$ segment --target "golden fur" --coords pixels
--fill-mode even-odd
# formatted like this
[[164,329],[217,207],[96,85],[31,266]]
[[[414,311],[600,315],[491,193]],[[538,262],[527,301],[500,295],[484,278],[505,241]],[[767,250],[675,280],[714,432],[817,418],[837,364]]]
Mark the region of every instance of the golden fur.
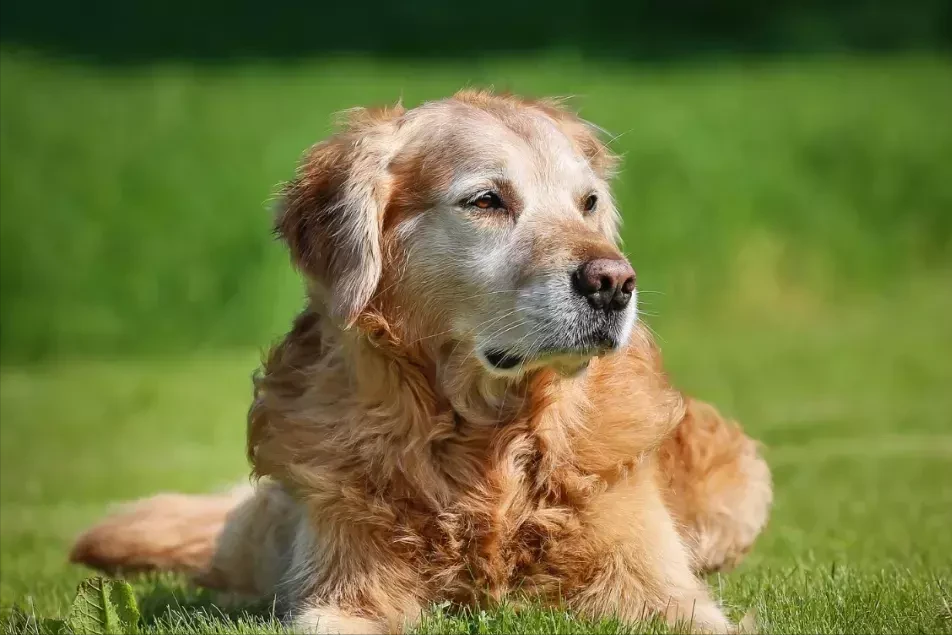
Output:
[[[606,185],[616,161],[589,125],[555,104],[470,91],[415,109],[355,110],[343,131],[311,150],[296,178],[286,187],[276,226],[309,284],[309,303],[263,364],[248,419],[248,454],[259,481],[251,493],[210,497],[158,496],[120,512],[80,537],[70,558],[108,571],[153,568],[189,571],[201,585],[258,596],[275,596],[299,629],[317,632],[402,632],[429,604],[445,600],[478,606],[523,594],[594,616],[614,614],[629,620],[654,615],[691,622],[698,631],[734,630],[697,574],[731,566],[747,551],[766,522],[771,499],[770,474],[754,443],[710,406],[686,397],[668,383],[657,349],[641,325],[617,327],[625,342],[615,354],[576,353],[546,357],[514,374],[497,373],[478,355],[482,332],[471,322],[486,316],[500,321],[499,300],[479,286],[487,276],[506,275],[516,287],[587,258],[622,258],[617,248],[617,217]],[[464,216],[446,211],[444,192],[488,156],[508,156],[499,190],[510,202],[504,214]],[[563,191],[569,177],[552,178],[547,169],[584,179],[606,204],[589,217],[572,210],[581,190]],[[504,236],[514,236],[513,258],[480,257]]]

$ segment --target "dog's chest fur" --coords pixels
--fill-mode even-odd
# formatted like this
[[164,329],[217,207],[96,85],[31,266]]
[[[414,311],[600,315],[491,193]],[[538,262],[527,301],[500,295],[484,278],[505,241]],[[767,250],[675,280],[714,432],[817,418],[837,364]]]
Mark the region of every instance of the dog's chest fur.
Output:
[[[510,592],[541,593],[553,599],[565,598],[587,581],[605,561],[606,547],[593,512],[606,489],[619,487],[642,453],[667,432],[680,400],[649,383],[633,384],[645,362],[631,355],[616,359],[611,367],[589,371],[626,379],[599,393],[588,391],[582,381],[562,382],[541,373],[528,379],[515,408],[508,410],[472,399],[450,409],[430,389],[433,380],[403,354],[383,355],[374,348],[362,353],[360,371],[347,370],[356,354],[324,345],[312,331],[318,323],[302,320],[297,331],[271,353],[265,372],[256,382],[256,399],[249,416],[249,454],[259,475],[272,477],[306,501],[319,543],[308,558],[320,572],[316,586],[329,593],[354,572],[383,565],[401,570],[407,591],[426,601],[445,599],[469,603],[497,599]],[[634,426],[630,412],[643,413]],[[589,418],[598,413],[597,433]],[[466,420],[457,422],[456,412],[465,412]],[[473,394],[459,389],[452,394]]]
[[[460,484],[457,497],[440,508],[409,512],[398,530],[398,542],[414,546],[407,555],[416,563],[426,563],[426,582],[436,597],[467,603],[492,602],[512,592],[555,594],[565,591],[564,586],[584,575],[594,560],[585,551],[583,514],[584,500],[598,484],[595,477],[585,478],[564,466],[552,465],[540,447],[545,441],[526,431],[505,431],[489,451],[474,452],[475,444],[444,448],[444,465],[461,466],[461,472],[477,476]],[[573,553],[563,552],[563,545],[572,544]]]

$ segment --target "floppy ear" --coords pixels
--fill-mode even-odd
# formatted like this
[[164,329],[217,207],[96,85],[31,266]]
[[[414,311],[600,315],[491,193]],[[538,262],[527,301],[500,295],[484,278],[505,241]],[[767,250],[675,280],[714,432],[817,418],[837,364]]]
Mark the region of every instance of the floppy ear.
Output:
[[393,120],[403,111],[399,108],[379,111],[359,110],[349,112],[349,121],[344,130],[311,148],[293,180],[284,187],[276,221],[276,231],[288,244],[294,264],[323,290],[327,307],[335,318],[350,326],[367,304],[379,284],[382,268],[381,224],[389,193],[387,168],[394,129]]

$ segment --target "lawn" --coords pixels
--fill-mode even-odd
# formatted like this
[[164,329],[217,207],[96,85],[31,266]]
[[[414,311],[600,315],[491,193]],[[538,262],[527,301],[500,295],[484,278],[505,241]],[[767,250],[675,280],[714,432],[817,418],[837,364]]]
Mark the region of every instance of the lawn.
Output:
[[[0,631],[32,629],[29,618],[61,615],[87,571],[65,564],[69,540],[117,501],[164,490],[202,492],[245,479],[244,418],[260,348],[285,327],[301,293],[280,248],[269,240],[265,200],[305,146],[325,133],[331,110],[404,96],[409,104],[468,83],[490,83],[531,93],[578,93],[585,114],[613,132],[626,165],[617,193],[626,218],[625,241],[643,285],[644,318],[656,331],[673,377],[685,390],[717,404],[765,443],[777,489],[770,526],[740,569],[708,580],[736,618],[754,609],[764,632],[952,633],[952,190],[952,64],[940,59],[826,60],[687,68],[588,67],[576,60],[500,61],[464,67],[350,60],[279,66],[95,68],[6,52],[0,58],[0,257],[2,284],[0,395]],[[234,607],[172,575],[133,579],[146,632],[250,632],[280,629],[266,607]],[[426,633],[633,632],[640,627],[607,621],[589,625],[559,611],[465,613],[435,606],[418,629]]]

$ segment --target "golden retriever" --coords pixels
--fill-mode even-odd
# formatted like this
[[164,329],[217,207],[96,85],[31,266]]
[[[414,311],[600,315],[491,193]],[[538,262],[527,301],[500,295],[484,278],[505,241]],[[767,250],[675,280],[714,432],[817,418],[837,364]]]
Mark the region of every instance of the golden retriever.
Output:
[[532,100],[476,90],[417,107],[351,110],[341,131],[312,149],[284,191],[275,226],[308,284],[308,303],[285,338],[270,352],[258,377],[247,426],[248,451],[257,486],[219,496],[162,495],[134,504],[79,537],[70,558],[108,571],[152,569],[187,570],[204,586],[275,598],[297,629],[323,633],[399,632],[411,627],[428,605],[442,600],[476,606],[518,596],[565,606],[581,614],[634,620],[656,615],[701,631],[726,632],[734,629],[698,574],[731,566],[747,551],[766,523],[772,496],[770,473],[753,440],[707,405],[684,396],[667,382],[656,347],[637,318],[636,274],[619,249],[619,218],[608,186],[616,160],[592,126],[553,101]]

